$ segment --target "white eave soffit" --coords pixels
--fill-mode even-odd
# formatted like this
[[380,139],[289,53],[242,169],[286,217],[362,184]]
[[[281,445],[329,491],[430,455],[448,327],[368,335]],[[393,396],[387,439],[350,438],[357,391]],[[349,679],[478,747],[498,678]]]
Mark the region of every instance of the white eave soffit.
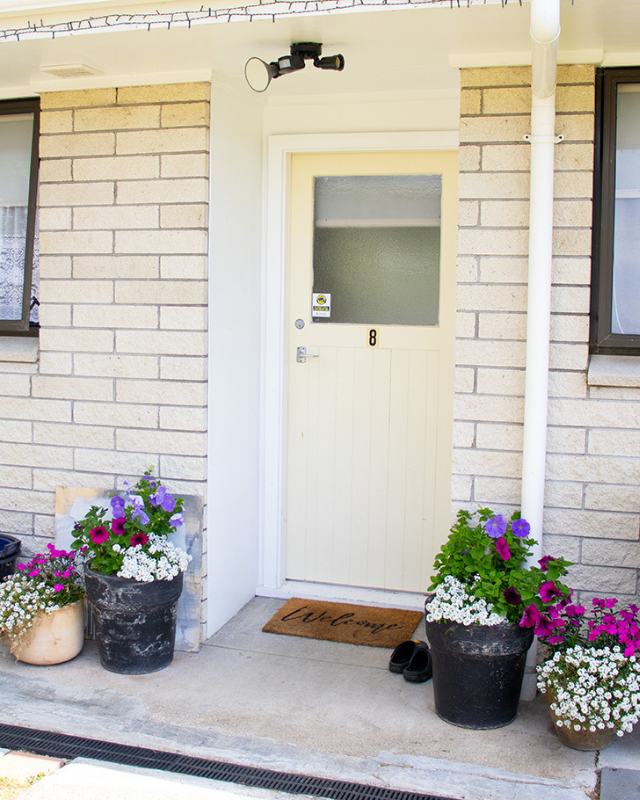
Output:
[[473,5],[490,5],[521,4],[529,0],[276,0],[264,2],[251,0],[245,5],[231,4],[226,0],[207,6],[195,4],[191,11],[185,2],[164,2],[158,7],[158,0],[140,0],[123,8],[121,0],[68,0],[64,3],[57,0],[34,0],[26,3],[15,0],[0,0],[0,41],[14,41],[129,30],[148,30],[156,28],[188,27],[225,22],[264,20],[274,20],[281,17],[304,16],[422,7],[465,7]]

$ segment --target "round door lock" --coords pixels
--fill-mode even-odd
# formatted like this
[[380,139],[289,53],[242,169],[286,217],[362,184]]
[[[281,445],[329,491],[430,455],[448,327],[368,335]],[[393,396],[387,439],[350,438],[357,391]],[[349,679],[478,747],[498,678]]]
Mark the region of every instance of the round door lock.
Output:
[[305,324],[304,320],[302,319],[297,319],[295,322],[295,326],[297,329],[301,329],[304,328]]

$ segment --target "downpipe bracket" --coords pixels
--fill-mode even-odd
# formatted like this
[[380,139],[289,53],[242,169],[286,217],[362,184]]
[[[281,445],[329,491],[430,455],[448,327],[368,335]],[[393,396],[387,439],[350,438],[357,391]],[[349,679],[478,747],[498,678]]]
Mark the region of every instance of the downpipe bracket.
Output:
[[523,140],[531,144],[544,143],[549,143],[558,144],[564,141],[565,136],[561,134],[556,136],[543,136],[530,134],[526,134],[523,136]]

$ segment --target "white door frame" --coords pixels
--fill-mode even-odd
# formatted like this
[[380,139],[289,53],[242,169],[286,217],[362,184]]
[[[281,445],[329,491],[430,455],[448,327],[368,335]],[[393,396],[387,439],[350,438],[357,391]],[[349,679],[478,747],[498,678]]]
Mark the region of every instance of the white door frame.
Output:
[[297,153],[360,152],[454,150],[458,148],[458,130],[425,132],[353,133],[281,135],[269,136],[266,156],[264,233],[261,289],[262,327],[262,343],[260,380],[261,408],[260,498],[259,503],[260,570],[257,594],[287,596],[289,592],[283,591],[285,576],[284,522],[286,505],[286,467],[287,393],[288,377],[286,370],[287,331],[284,326],[288,315],[288,221],[291,155]]

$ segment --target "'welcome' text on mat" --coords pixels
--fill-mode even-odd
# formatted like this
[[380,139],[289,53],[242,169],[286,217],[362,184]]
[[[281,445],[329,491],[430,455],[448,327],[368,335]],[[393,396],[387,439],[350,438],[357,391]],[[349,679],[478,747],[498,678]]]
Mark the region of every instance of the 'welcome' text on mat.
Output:
[[262,630],[266,632],[388,648],[393,648],[403,641],[410,639],[423,616],[422,612],[356,605],[292,598],[269,620]]

